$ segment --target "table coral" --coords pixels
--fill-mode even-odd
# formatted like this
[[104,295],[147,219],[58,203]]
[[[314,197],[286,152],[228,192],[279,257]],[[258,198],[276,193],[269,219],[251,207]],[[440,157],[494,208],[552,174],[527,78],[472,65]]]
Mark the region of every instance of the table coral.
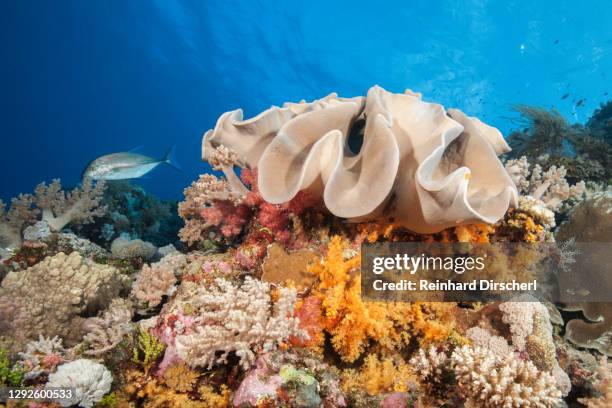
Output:
[[0,316],[4,313],[11,317],[7,322],[13,329],[2,333],[1,339],[14,351],[24,342],[42,335],[51,337],[57,335],[68,345],[72,345],[81,340],[83,333],[83,314],[88,313],[94,314],[103,309],[127,286],[129,278],[121,275],[116,269],[110,266],[97,264],[80,256],[76,251],[67,256],[63,252],[48,258],[24,271],[9,273],[2,282],[0,290],[0,299],[7,299],[12,310],[3,309],[0,305]]

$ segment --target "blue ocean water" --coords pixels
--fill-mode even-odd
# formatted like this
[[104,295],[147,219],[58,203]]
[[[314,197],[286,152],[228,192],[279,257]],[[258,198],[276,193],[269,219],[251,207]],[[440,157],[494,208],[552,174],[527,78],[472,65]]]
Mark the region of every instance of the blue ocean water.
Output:
[[161,157],[169,146],[175,144],[183,173],[161,167],[140,183],[148,190],[164,198],[179,198],[184,187],[209,168],[200,161],[200,140],[203,132],[212,127],[220,113],[242,107],[248,117],[273,104],[321,97],[334,90],[345,96],[364,94],[373,83],[399,93],[407,87],[423,93],[424,99],[459,108],[507,132],[514,127],[512,105],[519,103],[556,108],[571,121],[583,122],[612,90],[612,1],[600,0],[584,2],[554,1],[419,0],[378,2],[352,1],[170,1],[166,0],[50,1],[5,1],[0,20],[2,105],[0,111],[1,156],[0,161],[0,197],[6,199],[21,192],[29,192],[39,181],[61,178],[66,186],[77,183],[85,165],[96,156],[144,145],[144,152]]

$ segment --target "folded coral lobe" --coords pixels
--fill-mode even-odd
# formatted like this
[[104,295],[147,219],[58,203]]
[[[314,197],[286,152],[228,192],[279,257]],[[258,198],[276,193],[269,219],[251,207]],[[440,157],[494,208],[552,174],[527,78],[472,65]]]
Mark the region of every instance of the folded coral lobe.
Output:
[[510,205],[517,206],[517,189],[496,155],[509,151],[509,147],[498,130],[455,110],[445,111],[441,105],[422,101],[420,95],[408,91],[404,94],[394,94],[374,85],[365,97],[340,98],[334,93],[312,103],[285,104],[283,108],[273,107],[245,122],[240,111],[223,114],[213,131],[208,132],[203,141],[203,159],[207,159],[207,152],[222,145],[236,151],[242,165],[258,168],[258,185],[262,198],[270,203],[279,204],[289,201],[301,190],[308,189],[322,196],[327,209],[336,216],[358,221],[390,216],[407,228],[420,233],[433,233],[457,224],[479,222],[494,223],[504,215]]

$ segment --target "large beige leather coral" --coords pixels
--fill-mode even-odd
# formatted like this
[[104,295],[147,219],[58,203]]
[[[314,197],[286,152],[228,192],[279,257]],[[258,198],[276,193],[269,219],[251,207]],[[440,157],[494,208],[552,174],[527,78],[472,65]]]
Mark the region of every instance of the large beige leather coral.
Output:
[[[226,113],[220,117],[215,128],[205,134],[202,147],[203,159],[207,160],[222,146],[236,152],[238,165],[258,169],[258,186],[264,200],[277,204],[289,201],[301,190],[308,189],[320,193],[328,210],[336,216],[356,221],[374,219],[382,215],[391,216],[404,226],[419,233],[433,233],[457,224],[480,222],[493,223],[502,218],[509,206],[517,206],[518,193],[515,185],[496,155],[510,150],[499,131],[454,109],[447,111],[440,105],[422,101],[420,95],[407,90],[405,94],[393,94],[375,85],[368,92],[367,97],[340,98],[334,93],[311,103],[286,104],[282,107],[273,107],[251,119],[243,120],[241,110]],[[230,168],[223,168],[229,179],[236,179]]]

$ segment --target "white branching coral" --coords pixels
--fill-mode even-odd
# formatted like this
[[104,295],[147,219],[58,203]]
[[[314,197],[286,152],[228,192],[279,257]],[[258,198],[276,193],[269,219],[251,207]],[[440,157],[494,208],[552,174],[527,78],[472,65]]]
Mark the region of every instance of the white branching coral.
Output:
[[10,207],[8,211],[6,209],[6,204],[0,199],[0,248],[4,248],[15,249],[21,246],[22,240],[22,232],[25,227],[32,224],[36,221],[40,211],[36,208],[32,208],[33,200],[33,196],[26,194],[20,194],[18,197],[12,198]]
[[504,358],[497,357],[483,348],[464,346],[452,353],[451,358],[459,392],[466,401],[466,405],[474,407],[500,408],[529,407],[551,407],[560,402],[561,393],[556,387],[554,378],[548,372],[540,372],[531,362],[518,359],[512,353]]
[[95,183],[89,179],[84,180],[81,187],[77,187],[71,191],[67,193],[63,190],[59,179],[54,179],[51,184],[41,183],[35,188],[34,204],[42,210],[42,219],[48,223],[52,230],[59,231],[70,223],[77,223],[86,224],[92,222],[94,218],[103,215],[106,210],[105,206],[100,206],[105,187],[104,181],[99,181]]
[[174,291],[177,280],[175,275],[177,266],[176,261],[184,259],[184,255],[176,255],[172,254],[165,257],[160,261],[149,265],[143,265],[142,269],[138,275],[133,285],[131,295],[135,299],[139,306],[139,310],[146,311],[157,306],[161,303],[163,296],[169,296]]
[[239,357],[241,366],[246,370],[255,362],[257,352],[274,350],[282,342],[292,335],[302,336],[298,318],[292,316],[296,297],[295,289],[279,288],[276,302],[273,303],[269,284],[247,277],[242,285],[237,286],[222,278],[217,278],[210,287],[200,288],[190,303],[197,311],[196,329],[190,334],[176,336],[176,350],[179,356],[190,365],[210,368],[214,365],[226,363],[229,352],[234,352]]
[[582,181],[574,185],[570,186],[566,179],[567,170],[562,166],[552,166],[545,172],[539,164],[535,164],[530,171],[531,165],[525,156],[518,159],[508,160],[505,165],[506,170],[514,182],[520,192],[519,206],[522,210],[534,216],[548,225],[554,226],[554,212],[558,211],[567,200],[578,200],[585,194],[586,186]]
[[103,312],[101,316],[87,319],[83,324],[83,328],[86,332],[83,338],[86,347],[85,354],[95,356],[99,356],[113,349],[122,341],[125,336],[133,330],[133,326],[131,322],[133,313],[131,303],[128,301],[119,298],[113,300],[107,310]]
[[67,407],[77,404],[82,407],[87,408],[91,407],[98,402],[111,390],[111,386],[113,379],[109,370],[103,365],[94,361],[86,359],[79,359],[72,362],[59,366],[56,372],[49,375],[49,379],[45,388],[72,388],[74,394],[72,398],[59,400],[60,405]]
[[442,384],[444,381],[445,372],[448,371],[449,362],[449,358],[446,353],[438,352],[435,347],[431,347],[426,351],[421,348],[415,356],[410,359],[410,364],[414,372],[418,377],[422,384]]

